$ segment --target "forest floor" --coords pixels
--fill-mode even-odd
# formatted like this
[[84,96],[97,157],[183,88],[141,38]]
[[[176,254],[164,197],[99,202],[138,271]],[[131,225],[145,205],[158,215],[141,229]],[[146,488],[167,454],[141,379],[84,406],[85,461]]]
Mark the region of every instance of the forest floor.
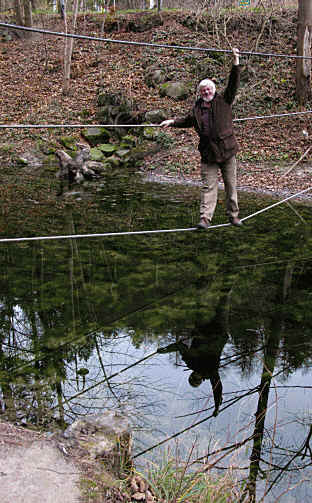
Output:
[[[0,111],[0,124],[46,124],[97,123],[97,94],[99,83],[111,92],[122,92],[136,103],[141,111],[162,110],[169,117],[181,116],[189,110],[194,100],[194,94],[182,102],[160,97],[158,89],[147,86],[144,79],[148,67],[156,66],[170,72],[175,79],[194,83],[194,93],[199,79],[205,76],[213,77],[219,90],[225,87],[232,59],[230,54],[207,58],[207,53],[135,46],[75,39],[73,53],[71,91],[67,97],[63,93],[63,68],[64,38],[36,33],[33,39],[17,39],[0,43],[0,76],[2,87]],[[77,33],[117,40],[126,40],[189,46],[227,48],[234,45],[242,51],[252,51],[288,54],[296,53],[296,11],[281,9],[270,15],[265,11],[255,12],[240,9],[206,21],[207,29],[197,23],[191,28],[184,25],[190,13],[178,11],[161,13],[162,24],[144,32],[131,32],[121,27],[119,32],[101,32],[102,14],[79,15]],[[309,137],[302,132],[310,132],[310,114],[278,118],[249,120],[235,123],[235,131],[240,147],[238,158],[238,189],[278,195],[295,193],[310,186],[312,163],[309,153],[287,176],[283,176],[306,151],[310,145]],[[233,108],[234,118],[251,117],[300,111],[295,96],[296,59],[252,56],[241,58],[242,72],[241,85]],[[145,159],[142,170],[149,174],[177,179],[200,181],[197,133],[188,129],[167,131],[173,142],[156,154]],[[57,141],[61,134],[79,135],[78,130],[58,129],[1,129],[0,134],[0,158],[2,162],[2,174],[15,157],[37,142]],[[35,17],[35,27],[64,32],[64,26],[57,15]],[[2,21],[12,23],[9,17]],[[312,107],[308,102],[305,111]]]

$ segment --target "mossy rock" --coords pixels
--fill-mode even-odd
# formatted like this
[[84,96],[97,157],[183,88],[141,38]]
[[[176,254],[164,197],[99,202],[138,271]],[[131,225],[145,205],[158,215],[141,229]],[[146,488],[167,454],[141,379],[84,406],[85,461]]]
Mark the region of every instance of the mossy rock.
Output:
[[111,169],[113,165],[105,160],[106,161],[102,163],[102,171],[107,171]]
[[152,140],[156,140],[159,134],[159,132],[157,128],[147,127],[146,126],[143,130],[143,135],[145,139]]
[[145,121],[151,124],[158,124],[160,123],[167,118],[167,114],[162,110],[153,110],[145,113]]
[[156,87],[156,86],[165,82],[169,79],[167,77],[167,73],[165,70],[158,68],[160,69],[152,69],[148,70],[144,78],[145,82],[148,87]]
[[145,146],[141,146],[143,145],[135,147],[131,151],[131,159],[136,160],[143,160],[147,154]]
[[69,136],[61,136],[59,139],[59,141],[65,148],[73,151],[77,151],[77,144],[76,146],[77,139],[73,137]]
[[131,135],[126,135],[122,137],[121,147],[122,146],[132,146],[136,145],[137,140],[135,136]]
[[117,146],[112,144],[107,143],[105,144],[100,144],[96,147],[102,152],[106,155],[110,155],[117,150],[118,147]]
[[37,143],[37,147],[43,154],[47,155],[51,155],[55,154],[55,151],[58,150],[59,146],[55,143],[53,142],[49,142],[42,140],[38,140]]
[[156,153],[160,151],[161,147],[154,141],[150,141],[143,144],[141,145],[132,149],[131,152],[131,160],[132,162],[139,161],[143,160],[146,156],[155,154]]
[[116,155],[119,157],[123,159],[127,157],[130,151],[130,149],[126,149],[120,148],[117,150],[116,151]]
[[189,96],[190,92],[189,88],[185,83],[177,82],[167,82],[169,83],[162,84],[159,88],[159,93],[161,97],[167,97],[165,96],[172,98],[177,101],[184,100]]
[[121,160],[115,155],[114,155],[105,159],[105,164],[107,164],[107,163],[112,167],[116,167],[120,166]]
[[22,157],[18,157],[17,156],[16,161],[17,166],[23,167],[21,166],[27,166],[29,164],[28,160]]
[[82,135],[87,142],[93,147],[97,146],[98,144],[102,144],[106,142],[110,139],[110,134],[108,130],[104,128],[98,127],[92,127],[86,129],[82,131]]
[[90,149],[90,159],[94,161],[100,161],[104,158],[104,154],[103,153],[99,148],[94,147]]

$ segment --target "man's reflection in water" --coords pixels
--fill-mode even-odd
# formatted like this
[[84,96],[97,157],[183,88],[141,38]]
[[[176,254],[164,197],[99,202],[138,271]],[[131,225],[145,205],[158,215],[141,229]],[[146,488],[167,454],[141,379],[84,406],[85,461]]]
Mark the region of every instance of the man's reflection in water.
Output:
[[196,326],[192,331],[188,340],[178,341],[163,348],[158,349],[158,353],[168,353],[177,351],[181,354],[181,358],[192,372],[189,377],[189,384],[193,387],[198,387],[205,380],[209,379],[212,386],[215,408],[212,416],[217,416],[222,402],[222,391],[223,389],[219,371],[221,355],[224,347],[228,340],[228,336],[224,331],[218,315],[214,319],[207,323]]

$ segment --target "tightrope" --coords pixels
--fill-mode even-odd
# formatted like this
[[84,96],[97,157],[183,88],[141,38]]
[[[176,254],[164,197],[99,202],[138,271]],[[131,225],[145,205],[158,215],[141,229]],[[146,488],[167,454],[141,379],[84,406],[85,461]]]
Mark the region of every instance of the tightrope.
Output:
[[[100,237],[114,237],[130,235],[158,234],[163,233],[185,232],[192,231],[198,231],[198,227],[189,227],[191,228],[171,229],[150,230],[140,231],[129,231],[112,233],[114,232],[105,233],[89,234],[60,235],[50,236],[27,237],[15,238],[1,238],[0,242],[18,242],[46,240],[67,239],[93,238]],[[254,217],[293,198],[311,190],[312,190],[312,186],[310,187],[290,196],[241,219],[242,222]],[[209,231],[219,228],[231,226],[230,222],[222,224],[213,225],[208,228]]]
[[[53,128],[147,128],[154,127],[152,128],[160,127],[160,124],[0,124],[0,129],[10,128],[15,129],[38,128],[36,129]],[[306,110],[308,111],[293,112],[278,114],[240,118],[233,119],[233,122],[238,122],[261,119],[280,118],[288,116],[294,116],[299,115],[308,114],[312,113],[312,110]]]
[[[213,52],[232,53],[232,49],[204,48],[200,47],[184,46],[165,44],[161,44],[123,40],[108,39],[100,37],[95,37],[70,33],[58,32],[36,28],[33,28],[5,23],[0,23],[0,26],[12,29],[40,33],[49,35],[95,41],[127,45],[144,46],[150,47],[192,51]],[[266,53],[247,51],[240,51],[240,55],[256,55],[262,57],[277,57],[301,59],[312,59],[312,56],[305,56],[271,53]]]
[[293,198],[311,190],[312,190],[312,186],[308,188],[303,190],[282,200],[271,205],[252,214],[241,219],[242,222],[247,220],[273,208]]

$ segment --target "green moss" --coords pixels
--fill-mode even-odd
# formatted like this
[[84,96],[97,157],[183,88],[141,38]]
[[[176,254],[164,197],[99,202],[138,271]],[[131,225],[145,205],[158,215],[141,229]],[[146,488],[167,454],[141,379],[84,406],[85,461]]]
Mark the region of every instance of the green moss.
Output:
[[90,145],[94,147],[98,145],[98,144],[102,144],[106,142],[110,138],[110,134],[108,130],[104,128],[96,127],[92,127],[86,129],[82,131],[82,135]]
[[111,154],[117,150],[115,149],[119,148],[115,145],[111,144],[106,143],[108,144],[100,144],[96,147],[100,150],[105,154]]
[[126,135],[122,137],[122,141],[121,146],[133,146],[135,145],[137,140],[136,140],[135,136],[131,135]]
[[91,160],[96,161],[101,161],[104,157],[104,155],[102,151],[98,148],[95,147],[90,149],[90,156]]
[[116,149],[116,153],[118,156],[119,157],[124,159],[129,153],[131,151],[128,149],[123,149],[121,148],[117,150]]
[[14,145],[8,144],[5,143],[5,144],[0,145],[0,154],[3,153],[10,153],[14,152]]
[[77,151],[77,148],[76,143],[77,139],[73,137],[69,136],[61,136],[59,140],[60,143],[66,148],[73,151]]
[[113,167],[118,167],[120,164],[120,159],[116,156],[112,155],[114,156],[111,156],[107,158],[106,159],[106,163],[110,163],[108,164]]
[[151,140],[156,140],[158,136],[159,133],[157,129],[155,128],[149,127],[147,127],[143,129],[143,134],[144,138]]

